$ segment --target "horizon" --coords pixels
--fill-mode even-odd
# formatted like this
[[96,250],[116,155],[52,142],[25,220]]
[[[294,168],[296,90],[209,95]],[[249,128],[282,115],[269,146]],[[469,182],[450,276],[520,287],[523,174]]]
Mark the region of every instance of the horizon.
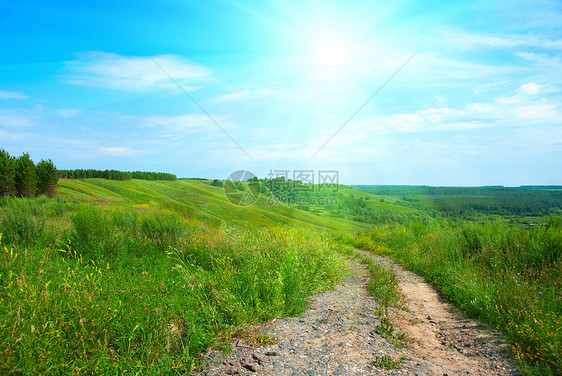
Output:
[[[523,184],[515,186],[501,185],[438,185],[416,184],[358,184],[337,182],[337,184],[352,187],[416,187],[439,188],[525,188],[529,189],[538,188],[538,189],[545,188],[553,188],[557,189],[562,188],[562,185]],[[176,176],[177,180],[201,180],[212,181],[214,180],[227,181],[230,176],[226,178],[210,177],[190,177]],[[298,181],[304,184],[308,184],[311,183],[301,180],[296,180],[289,177],[285,181]],[[259,175],[255,175],[259,180],[268,179],[273,179],[273,177],[269,178],[266,176],[261,178]],[[93,178],[69,178],[67,177],[63,179],[76,179],[78,180],[89,179]],[[150,172],[163,173],[168,173],[165,171],[152,171]],[[311,184],[319,185],[324,184],[325,183],[315,182]],[[232,179],[234,181],[248,181],[248,179],[244,179],[240,180]],[[122,171],[125,172],[134,172],[132,171]],[[101,180],[106,178],[97,178]],[[148,171],[140,171],[144,173]],[[245,171],[252,173],[246,170],[242,170]]]
[[539,186],[562,186],[562,169],[558,166],[562,150],[562,4],[556,1],[491,3],[484,1],[371,3],[271,1],[240,4],[218,0],[204,3],[165,1],[82,4],[67,1],[14,3],[3,2],[0,31],[4,37],[0,76],[0,147],[16,156],[28,151],[33,160],[51,159],[59,169],[114,169],[124,171],[160,171],[182,176],[205,176],[210,179],[225,179],[234,171],[244,169],[265,177],[269,171],[338,171],[340,183],[347,185],[424,185],[432,187]]

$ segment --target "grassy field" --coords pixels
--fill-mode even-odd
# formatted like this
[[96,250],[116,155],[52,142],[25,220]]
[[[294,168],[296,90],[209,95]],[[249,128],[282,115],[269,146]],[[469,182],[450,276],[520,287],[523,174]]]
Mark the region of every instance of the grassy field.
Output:
[[[159,192],[149,193],[156,185],[135,182],[131,191],[124,189],[122,181],[62,185],[63,195],[56,199],[42,197],[35,199],[0,198],[0,252],[0,323],[0,374],[76,374],[137,373],[150,374],[189,373],[197,363],[199,354],[211,346],[221,346],[243,326],[281,316],[298,314],[305,308],[311,295],[316,291],[329,288],[341,278],[343,264],[339,249],[321,227],[276,225],[290,218],[273,212],[270,227],[242,227],[224,223],[214,227],[215,216],[208,223],[182,215],[191,210],[203,211],[200,202],[189,205],[177,195],[180,186],[167,185]],[[188,194],[195,196],[199,190],[196,184]],[[97,196],[86,196],[86,191]],[[79,194],[71,196],[72,189]]]
[[[331,288],[341,277],[344,266],[342,254],[348,254],[350,245],[391,256],[426,278],[442,293],[466,311],[497,326],[507,334],[525,375],[554,374],[561,368],[561,221],[557,216],[538,221],[546,226],[529,227],[511,224],[512,220],[485,221],[486,212],[478,212],[478,221],[462,221],[462,215],[441,217],[436,210],[402,205],[417,199],[416,195],[400,197],[384,194],[374,195],[342,186],[331,194],[338,200],[334,206],[294,205],[272,201],[272,196],[264,192],[253,206],[236,206],[225,197],[223,188],[204,180],[152,181],[113,181],[101,179],[60,180],[58,198],[39,197],[34,199],[0,198],[0,374],[73,374],[106,373],[181,374],[191,371],[198,363],[199,355],[211,346],[224,347],[230,337],[240,335],[243,326],[303,311],[314,291]],[[395,295],[392,274],[369,263],[372,279],[371,292],[383,300]]]

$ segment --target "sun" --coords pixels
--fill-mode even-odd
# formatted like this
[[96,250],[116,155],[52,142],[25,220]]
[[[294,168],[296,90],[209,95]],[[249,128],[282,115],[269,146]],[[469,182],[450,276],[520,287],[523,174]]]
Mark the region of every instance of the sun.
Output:
[[351,74],[356,67],[359,55],[362,49],[361,44],[348,33],[344,31],[337,31],[329,27],[317,27],[314,29],[303,30],[301,37],[302,42],[299,51],[303,70],[313,79],[326,80],[337,80]]
[[328,37],[328,38],[319,39],[315,41],[310,52],[310,61],[315,68],[326,73],[334,73],[339,71],[343,71],[351,67],[352,48],[351,42],[343,40],[339,38]]
[[271,67],[280,73],[280,77],[286,77],[293,82],[314,90],[342,90],[361,83],[365,72],[369,70],[373,57],[381,48],[380,43],[373,39],[371,31],[373,25],[366,12],[349,11],[349,7],[337,9],[333,6],[291,6],[280,5],[282,17],[275,23],[271,23],[271,30],[274,30],[276,37],[272,39],[268,46],[271,52]]

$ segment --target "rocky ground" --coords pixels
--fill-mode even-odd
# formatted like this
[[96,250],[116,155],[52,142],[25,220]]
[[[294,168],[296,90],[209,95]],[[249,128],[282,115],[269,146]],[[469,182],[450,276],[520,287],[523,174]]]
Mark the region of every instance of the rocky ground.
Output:
[[508,347],[499,333],[462,315],[448,303],[442,301],[435,291],[420,277],[403,269],[386,258],[364,253],[368,257],[375,257],[377,262],[393,267],[397,273],[408,310],[390,309],[390,317],[398,331],[407,335],[410,339],[408,346],[400,348],[383,338],[378,327],[381,317],[378,302],[367,293],[368,275],[365,266],[355,259],[348,259],[348,273],[341,284],[332,291],[318,293],[313,297],[310,307],[302,316],[275,320],[266,325],[253,329],[255,333],[274,340],[273,344],[259,346],[252,341],[237,338],[231,345],[233,351],[227,354],[214,350],[208,352],[199,375],[437,375],[518,375],[517,371],[509,359]]

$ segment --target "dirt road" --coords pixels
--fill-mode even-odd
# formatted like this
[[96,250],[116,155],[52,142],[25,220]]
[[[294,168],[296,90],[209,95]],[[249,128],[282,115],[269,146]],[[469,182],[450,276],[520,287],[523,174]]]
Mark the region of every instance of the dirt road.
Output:
[[332,291],[318,293],[313,298],[310,307],[303,316],[276,320],[255,330],[275,340],[274,345],[258,346],[243,340],[237,340],[232,345],[233,351],[227,355],[212,350],[208,355],[201,375],[208,375],[379,375],[518,375],[517,371],[508,359],[508,347],[499,333],[464,316],[448,303],[443,302],[433,288],[420,277],[403,269],[386,258],[364,253],[378,262],[394,268],[410,312],[396,309],[390,309],[390,315],[396,327],[411,338],[410,345],[405,348],[398,348],[380,335],[377,329],[381,318],[377,316],[378,302],[367,293],[368,275],[365,266],[355,259],[348,259],[348,273],[341,284]]

